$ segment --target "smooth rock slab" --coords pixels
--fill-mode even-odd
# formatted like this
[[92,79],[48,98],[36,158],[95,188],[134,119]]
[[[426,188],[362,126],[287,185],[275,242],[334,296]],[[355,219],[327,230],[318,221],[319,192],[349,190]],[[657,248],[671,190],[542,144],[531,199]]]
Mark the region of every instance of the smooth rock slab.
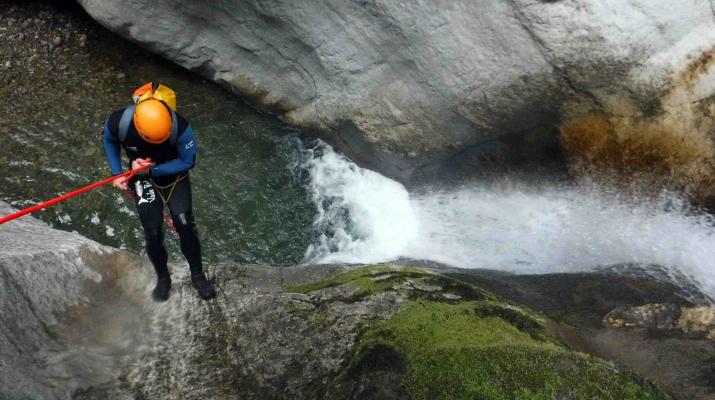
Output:
[[257,1],[185,2],[137,0],[129,2],[79,1],[91,16],[111,30],[252,99],[256,104],[276,112],[291,124],[318,132],[361,164],[405,181],[420,171],[435,171],[445,164],[479,171],[493,162],[552,161],[558,152],[558,130],[553,128],[561,119],[595,112],[610,116],[640,117],[645,114],[676,113],[686,119],[709,118],[707,108],[697,108],[700,102],[709,100],[715,89],[710,53],[715,34],[711,4],[706,0],[663,2],[605,0],[597,3],[582,0],[436,1]]
[[[132,274],[140,264],[139,260],[130,254],[100,245],[77,234],[50,229],[47,225],[29,216],[0,225],[0,361],[0,397],[20,394],[34,398],[65,398],[87,382],[101,382],[114,379],[116,374],[99,353],[85,356],[84,351],[74,347],[87,331],[74,331],[70,322],[77,311],[86,308],[102,309],[95,302],[94,294],[99,291],[109,295],[116,293],[116,286],[121,286],[123,290],[135,290],[146,286],[146,278],[140,273]],[[0,216],[16,211],[0,201]],[[121,314],[122,301],[118,301],[112,313]],[[98,327],[86,326],[91,331]],[[82,312],[77,318],[85,318]]]

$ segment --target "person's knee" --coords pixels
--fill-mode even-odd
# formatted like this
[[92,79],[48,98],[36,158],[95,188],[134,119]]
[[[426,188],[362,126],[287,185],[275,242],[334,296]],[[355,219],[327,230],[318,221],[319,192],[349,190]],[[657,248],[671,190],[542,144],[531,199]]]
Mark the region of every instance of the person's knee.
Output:
[[163,241],[163,231],[160,226],[159,227],[149,228],[145,229],[145,239],[148,245],[160,243]]
[[173,219],[174,225],[178,233],[181,235],[188,233],[189,234],[196,234],[196,225],[193,216],[191,212],[185,212],[174,216]]

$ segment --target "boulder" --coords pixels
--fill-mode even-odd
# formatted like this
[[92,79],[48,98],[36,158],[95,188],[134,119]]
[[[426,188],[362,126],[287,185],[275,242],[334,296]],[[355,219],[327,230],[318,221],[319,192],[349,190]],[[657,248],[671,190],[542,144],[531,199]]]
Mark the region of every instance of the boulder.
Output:
[[[456,169],[472,173],[494,164],[545,163],[560,158],[560,134],[568,154],[587,159],[599,150],[598,142],[616,137],[615,149],[660,138],[652,147],[635,147],[636,155],[645,154],[654,146],[660,157],[653,163],[668,164],[668,144],[679,143],[682,135],[689,136],[688,149],[711,143],[708,136],[715,76],[711,68],[715,30],[711,5],[705,0],[666,4],[641,1],[624,3],[616,0],[602,2],[525,0],[494,2],[455,1],[451,2],[349,1],[265,1],[183,2],[136,0],[129,2],[79,1],[91,16],[110,29],[245,96],[264,109],[271,110],[291,124],[322,135],[361,164],[404,181]],[[706,152],[686,166],[676,165],[686,176],[691,166],[712,159],[711,152]],[[593,118],[607,120],[606,131],[593,128]],[[633,147],[618,158],[633,158]]]
[[[107,356],[106,352],[124,353],[127,338],[123,335],[132,328],[132,324],[120,327],[112,324],[124,322],[138,308],[132,299],[117,296],[119,292],[145,290],[149,282],[137,257],[125,252],[100,245],[77,234],[51,229],[48,225],[28,216],[0,225],[0,325],[0,398],[68,398],[79,388],[116,379],[116,358]],[[110,304],[97,302],[99,295],[116,298],[117,302]],[[0,201],[0,216],[16,211]],[[101,351],[87,350],[101,348],[101,343],[110,344]]]
[[689,336],[696,338],[704,338],[715,340],[715,309],[712,305],[684,306],[668,303],[654,303],[633,307],[620,306],[609,313],[604,317],[604,325],[621,328],[628,327],[642,327],[655,330],[671,330],[678,329]]

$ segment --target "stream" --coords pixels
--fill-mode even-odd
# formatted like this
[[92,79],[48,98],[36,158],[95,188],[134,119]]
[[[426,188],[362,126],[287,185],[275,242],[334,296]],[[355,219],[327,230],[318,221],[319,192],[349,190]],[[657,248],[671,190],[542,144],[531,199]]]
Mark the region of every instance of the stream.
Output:
[[[231,92],[112,35],[84,17],[69,13],[49,20],[67,22],[66,43],[80,43],[81,53],[62,51],[43,42],[44,22],[31,21],[24,29],[39,32],[29,41],[12,32],[24,17],[19,15],[16,23],[1,22],[0,29],[13,40],[4,53],[10,57],[5,80],[25,90],[0,106],[0,164],[3,172],[0,199],[20,209],[109,176],[101,142],[101,127],[105,118],[114,110],[128,105],[132,89],[150,80],[161,82],[178,92],[178,111],[192,123],[198,143],[198,161],[192,173],[195,215],[201,234],[205,262],[259,263],[283,266],[305,263],[370,263],[405,258],[430,260],[464,268],[487,268],[519,273],[579,272],[622,264],[650,266],[714,298],[715,289],[715,244],[711,217],[689,209],[682,200],[666,193],[660,198],[638,201],[595,187],[568,186],[547,181],[523,183],[506,178],[498,183],[468,182],[452,187],[421,187],[408,192],[404,186],[377,173],[358,166],[320,140],[307,137],[269,115],[257,111]],[[57,229],[78,232],[101,243],[143,253],[143,235],[131,201],[123,193],[107,186],[35,214]],[[56,78],[44,80],[34,75],[32,50],[48,46],[52,67],[44,72]],[[177,240],[168,234],[166,243],[173,260],[182,260]],[[26,9],[11,9],[6,15],[27,13],[37,6],[41,17],[45,7],[33,3]],[[92,34],[86,48],[79,38],[81,30]],[[61,23],[48,30],[63,32]]]

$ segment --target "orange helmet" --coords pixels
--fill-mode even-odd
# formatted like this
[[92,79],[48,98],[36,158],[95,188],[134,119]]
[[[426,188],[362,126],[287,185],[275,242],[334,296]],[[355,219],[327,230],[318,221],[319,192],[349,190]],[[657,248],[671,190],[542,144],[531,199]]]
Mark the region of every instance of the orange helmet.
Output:
[[171,133],[172,119],[169,110],[165,104],[158,100],[151,98],[138,103],[135,110],[133,118],[135,127],[140,136],[146,141],[153,144],[158,144],[163,142],[168,139]]

